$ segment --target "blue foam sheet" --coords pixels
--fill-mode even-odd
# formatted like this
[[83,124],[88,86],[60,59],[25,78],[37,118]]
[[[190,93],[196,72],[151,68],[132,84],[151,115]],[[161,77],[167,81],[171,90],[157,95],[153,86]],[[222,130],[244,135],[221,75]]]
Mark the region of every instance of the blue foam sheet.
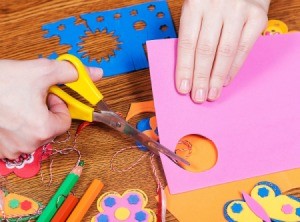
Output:
[[[76,17],[70,17],[51,23],[43,25],[42,29],[49,32],[43,36],[46,38],[51,38],[55,36],[60,37],[60,45],[69,45],[70,49],[68,52],[80,58],[86,66],[90,66],[101,67],[104,71],[104,76],[111,76],[141,69],[148,68],[148,62],[144,47],[147,40],[167,38],[175,38],[176,34],[168,6],[166,1],[155,1],[113,10],[98,12],[93,12],[80,15],[81,19],[85,20],[86,24],[76,24]],[[87,52],[81,47],[82,40],[88,32],[93,32],[106,30],[107,33],[112,33],[119,43],[118,48],[114,50],[114,56],[109,56],[108,60],[103,59],[99,62],[100,58],[90,58]],[[146,26],[141,30],[136,30],[134,27],[136,23],[142,23]],[[48,57],[54,59],[58,56],[54,50]],[[101,45],[99,45],[99,51],[101,51]]]

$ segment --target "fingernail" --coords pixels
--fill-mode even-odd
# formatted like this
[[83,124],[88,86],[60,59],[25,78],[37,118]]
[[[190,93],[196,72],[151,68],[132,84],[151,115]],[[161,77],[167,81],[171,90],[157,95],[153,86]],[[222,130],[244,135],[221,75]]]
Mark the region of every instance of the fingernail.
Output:
[[181,81],[180,88],[180,92],[183,93],[188,93],[190,88],[190,84],[188,79],[184,79]]
[[101,68],[95,67],[88,67],[91,74],[92,73],[95,75],[97,75],[97,77],[102,77],[103,75],[103,70]]
[[197,89],[196,93],[195,94],[195,101],[198,102],[204,102],[206,99],[206,90],[202,89]]
[[211,100],[216,100],[219,96],[220,90],[219,89],[214,87],[215,88],[211,88],[209,91],[208,99]]
[[224,83],[224,86],[226,86],[230,83],[231,79],[232,78],[228,75]]

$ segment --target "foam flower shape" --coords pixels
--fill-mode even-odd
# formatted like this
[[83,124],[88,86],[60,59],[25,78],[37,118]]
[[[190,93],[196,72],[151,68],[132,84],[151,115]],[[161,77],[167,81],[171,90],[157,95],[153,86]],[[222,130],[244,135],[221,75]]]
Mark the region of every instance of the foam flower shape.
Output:
[[50,156],[52,148],[51,144],[48,144],[48,145],[40,147],[34,152],[30,154],[22,154],[17,160],[0,159],[0,175],[5,176],[11,173],[13,173],[17,176],[23,178],[29,178],[34,176],[39,172],[40,168],[41,161],[46,159]]
[[92,222],[112,222],[110,221],[119,222],[156,222],[157,220],[155,213],[150,209],[144,207],[147,205],[148,199],[147,195],[141,190],[135,189],[131,189],[126,191],[121,195],[116,192],[108,192],[104,194],[98,199],[97,203],[97,207],[100,213],[91,219]]

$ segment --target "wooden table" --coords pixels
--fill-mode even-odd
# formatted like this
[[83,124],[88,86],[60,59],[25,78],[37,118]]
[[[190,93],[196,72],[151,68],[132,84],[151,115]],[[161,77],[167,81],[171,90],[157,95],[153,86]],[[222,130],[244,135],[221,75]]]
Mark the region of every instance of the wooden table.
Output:
[[[144,2],[140,0],[108,0],[104,1],[94,0],[73,0],[69,1],[61,0],[0,0],[0,58],[11,59],[35,59],[39,54],[48,55],[53,51],[60,53],[67,53],[68,47],[58,45],[58,38],[44,39],[41,25],[71,16],[79,17],[82,13],[105,10],[128,6]],[[156,185],[149,158],[145,159],[132,169],[125,173],[111,172],[110,167],[110,162],[114,154],[121,149],[133,145],[133,141],[106,127],[100,126],[88,126],[80,135],[78,139],[78,147],[86,164],[79,182],[73,192],[80,197],[93,179],[98,178],[102,180],[105,185],[103,192],[113,190],[121,193],[130,188],[138,188],[144,190],[149,198],[148,208],[156,209]],[[107,103],[115,110],[126,116],[130,103],[151,100],[152,96],[149,74],[149,70],[145,69],[111,78],[106,78],[97,83],[105,96]],[[62,180],[74,165],[77,157],[74,152],[67,155],[54,155],[53,160],[53,181],[50,187],[46,186],[49,181],[49,161],[43,161],[42,168],[44,184],[41,180],[40,175],[30,179],[21,179],[11,175],[7,177],[7,188],[11,191],[31,197],[46,204]],[[300,30],[300,0],[274,0],[271,5],[268,19],[280,19],[287,23],[291,30]],[[116,45],[115,41],[109,36],[100,39],[90,36],[91,40],[85,43],[88,50],[95,56],[105,57],[111,53],[111,49]],[[115,160],[117,168],[124,169],[130,165],[143,154],[137,148],[118,155]],[[182,1],[172,0],[168,2],[177,31],[178,29]],[[158,175],[165,186],[165,181],[162,168],[158,158],[156,158],[155,163]],[[94,203],[83,221],[90,221],[91,217],[97,214],[96,204]],[[74,121],[70,131],[73,137],[79,122]],[[68,146],[70,142],[66,144],[56,144],[55,147],[61,149]],[[166,221],[177,221],[169,212]],[[135,118],[132,123],[136,122]]]

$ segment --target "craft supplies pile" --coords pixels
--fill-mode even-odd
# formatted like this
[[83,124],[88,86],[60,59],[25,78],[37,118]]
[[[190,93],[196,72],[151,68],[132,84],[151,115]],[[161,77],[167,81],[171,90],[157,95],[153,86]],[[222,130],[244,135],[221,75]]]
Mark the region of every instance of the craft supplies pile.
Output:
[[[166,1],[154,1],[124,8],[80,14],[80,18],[87,24],[78,23],[76,17],[70,17],[42,25],[46,39],[59,37],[60,45],[69,46],[68,54],[59,55],[54,51],[49,55],[39,55],[44,57],[70,62],[78,71],[78,80],[65,85],[82,97],[87,103],[79,101],[60,86],[53,86],[48,90],[62,99],[68,106],[72,119],[85,121],[78,127],[75,140],[83,128],[93,122],[100,122],[135,140],[137,149],[150,153],[150,160],[153,161],[153,155],[158,155],[161,159],[167,186],[163,186],[152,163],[152,169],[157,186],[152,189],[157,191],[157,211],[147,208],[148,196],[142,189],[133,188],[119,192],[112,191],[101,193],[104,185],[99,178],[94,178],[80,199],[72,192],[84,170],[84,156],[75,145],[66,151],[54,149],[51,143],[37,149],[34,153],[21,155],[17,160],[0,159],[0,173],[3,177],[13,173],[18,177],[31,178],[38,174],[42,161],[55,154],[64,154],[75,151],[78,155],[78,159],[73,169],[66,176],[47,204],[10,192],[4,188],[0,190],[0,216],[2,220],[13,221],[25,221],[29,220],[63,222],[83,221],[90,208],[97,209],[99,213],[91,218],[92,222],[124,221],[131,222],[146,222],[166,221],[166,209],[181,222],[204,221],[254,222],[259,221],[300,221],[300,200],[297,196],[285,193],[289,190],[300,186],[299,142],[294,139],[299,138],[300,126],[300,98],[299,94],[300,46],[300,33],[289,31],[286,24],[278,20],[270,20],[268,26],[256,42],[239,74],[230,87],[224,89],[222,98],[213,103],[197,104],[192,101],[189,95],[180,95],[174,87],[174,78],[176,57],[177,37],[170,12]],[[113,78],[117,75],[137,70],[149,68],[154,101],[143,101],[132,104],[126,119],[109,108],[103,99],[103,95],[89,77],[84,65],[104,68],[105,77]],[[89,34],[96,34],[104,31],[111,34],[117,39],[117,46],[109,60],[95,58],[85,52],[83,44]],[[154,114],[138,121],[135,127],[128,122],[132,117],[145,112]],[[147,46],[147,55],[143,47]],[[98,199],[95,207],[92,203]],[[275,89],[281,89],[280,94]],[[199,124],[195,124],[195,118]]]

